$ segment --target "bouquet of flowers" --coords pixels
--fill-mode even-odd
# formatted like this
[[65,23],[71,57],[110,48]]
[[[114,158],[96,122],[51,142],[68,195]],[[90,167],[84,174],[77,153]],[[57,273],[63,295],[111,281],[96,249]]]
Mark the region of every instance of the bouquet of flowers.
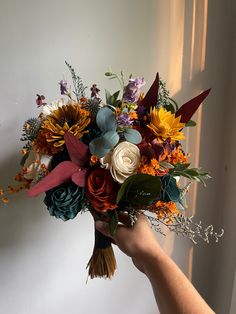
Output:
[[[165,225],[172,231],[187,236],[195,243],[198,236],[207,242],[213,236],[217,242],[222,233],[216,233],[211,226],[203,228],[201,223],[194,223],[191,217],[185,216],[186,202],[186,194],[190,184],[182,185],[178,182],[180,177],[204,183],[209,177],[208,173],[197,168],[190,168],[189,155],[184,152],[180,140],[186,139],[182,128],[196,125],[190,118],[207,96],[210,90],[205,91],[179,108],[176,102],[170,98],[165,82],[157,77],[145,96],[140,89],[145,83],[144,78],[134,78],[130,76],[126,84],[122,71],[119,76],[111,71],[104,74],[111,79],[117,79],[120,84],[120,90],[112,94],[106,90],[106,103],[101,100],[96,83],[91,88],[90,98],[85,95],[86,88],[72,67],[66,63],[71,73],[74,88],[68,87],[67,81],[61,80],[59,84],[62,98],[48,104],[43,95],[37,95],[36,102],[41,111],[38,117],[29,119],[25,122],[21,140],[25,142],[21,164],[22,168],[15,178],[19,183],[14,187],[9,185],[8,192],[13,193],[27,187],[28,196],[33,197],[45,192],[44,202],[50,214],[65,221],[75,218],[79,212],[89,211],[96,220],[107,221],[111,234],[115,234],[119,219],[119,212],[126,212],[130,218],[131,224],[135,224],[137,212],[146,215],[155,229],[163,234],[161,225]],[[88,264],[90,277],[111,277],[116,269],[115,257],[111,245],[111,240],[95,230],[95,244],[92,256]],[[6,192],[0,189],[3,202],[7,202]]]

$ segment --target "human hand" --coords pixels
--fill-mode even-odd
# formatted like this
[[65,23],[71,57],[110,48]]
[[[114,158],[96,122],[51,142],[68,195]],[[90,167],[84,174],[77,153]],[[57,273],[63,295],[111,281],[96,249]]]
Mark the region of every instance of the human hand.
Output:
[[138,214],[136,222],[134,226],[130,227],[130,221],[128,215],[124,213],[119,213],[119,220],[122,224],[118,225],[115,235],[112,236],[109,231],[109,227],[107,223],[100,221],[96,221],[95,226],[98,231],[107,236],[111,238],[113,243],[117,245],[125,254],[131,257],[135,266],[141,271],[145,273],[145,265],[148,261],[156,252],[161,251],[161,248],[156,240],[154,235],[146,218],[142,214]]

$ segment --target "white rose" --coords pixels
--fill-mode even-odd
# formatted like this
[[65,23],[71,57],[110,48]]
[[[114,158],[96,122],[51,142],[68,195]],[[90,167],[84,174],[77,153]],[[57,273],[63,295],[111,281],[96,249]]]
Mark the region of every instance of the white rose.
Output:
[[32,148],[27,159],[26,160],[24,166],[25,172],[24,177],[29,180],[32,180],[36,178],[41,168],[43,164],[47,170],[49,166],[52,158],[52,156],[44,155],[38,153]]
[[112,176],[116,181],[122,184],[128,177],[136,173],[138,167],[140,162],[140,152],[137,146],[129,142],[125,141],[117,145],[113,151],[109,153],[104,157],[100,159],[103,168],[109,169]]

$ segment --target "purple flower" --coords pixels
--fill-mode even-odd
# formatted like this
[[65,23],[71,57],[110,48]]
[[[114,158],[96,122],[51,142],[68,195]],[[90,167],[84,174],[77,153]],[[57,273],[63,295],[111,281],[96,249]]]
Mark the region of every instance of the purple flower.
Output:
[[90,87],[91,93],[91,97],[100,98],[99,94],[100,90],[101,89],[98,89],[96,84],[93,84],[91,88]]
[[37,95],[36,101],[37,107],[45,106],[47,103],[45,101],[45,97],[46,96],[42,95],[37,94],[36,97]]
[[130,118],[130,117],[128,113],[122,113],[118,116],[117,121],[118,126],[124,127],[128,127],[132,125],[133,123],[132,119],[131,121]]
[[61,95],[66,95],[68,93],[67,86],[67,81],[63,80],[62,80],[59,82]]
[[137,102],[139,98],[141,91],[141,87],[145,85],[145,83],[144,78],[137,78],[133,79],[130,79],[128,84],[125,88],[123,99],[124,100],[133,103]]

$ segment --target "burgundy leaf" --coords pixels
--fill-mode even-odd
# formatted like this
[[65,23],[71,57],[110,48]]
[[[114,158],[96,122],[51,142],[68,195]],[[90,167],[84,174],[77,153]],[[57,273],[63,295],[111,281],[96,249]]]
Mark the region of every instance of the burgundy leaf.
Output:
[[150,109],[150,107],[152,107],[156,106],[158,100],[159,82],[159,72],[158,74],[157,72],[156,77],[152,85],[148,91],[144,98],[141,102],[140,105],[145,107],[148,112]]
[[85,165],[88,160],[89,160],[90,156],[89,150],[88,146],[83,143],[78,139],[71,133],[70,132],[66,132],[64,136],[66,146],[70,157],[73,162],[78,165],[81,166]]
[[85,185],[85,181],[88,170],[89,169],[83,169],[85,170],[78,171],[73,174],[71,178],[73,182],[77,185],[81,187],[84,187]]
[[200,105],[208,95],[211,89],[208,89],[186,103],[182,105],[179,109],[175,114],[176,117],[181,116],[181,118],[180,122],[183,123],[187,123],[191,118],[196,111]]
[[32,197],[37,196],[42,193],[47,191],[69,180],[76,171],[78,171],[78,165],[75,164],[71,161],[64,161],[59,164],[45,177],[31,188],[29,189],[27,193],[29,197]]

